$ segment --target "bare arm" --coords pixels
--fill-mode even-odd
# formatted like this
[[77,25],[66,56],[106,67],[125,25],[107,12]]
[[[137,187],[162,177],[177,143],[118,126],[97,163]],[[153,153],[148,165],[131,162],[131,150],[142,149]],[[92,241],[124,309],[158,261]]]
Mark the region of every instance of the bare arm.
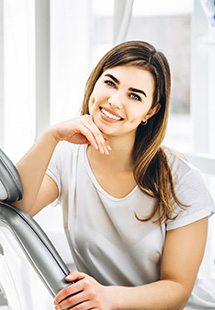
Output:
[[91,116],[87,115],[55,125],[48,129],[38,140],[25,156],[20,161],[17,166],[23,184],[24,192],[23,199],[15,203],[16,206],[29,214],[34,215],[45,206],[55,200],[58,195],[58,189],[56,184],[50,177],[45,174],[47,168],[54,150],[59,141],[67,141],[71,143],[82,144],[90,144],[103,154],[108,154],[108,146],[107,141],[105,141],[101,133],[93,121]]
[[[53,152],[57,143],[51,131],[49,130],[44,133],[35,144],[29,151],[20,161],[17,165],[17,169],[19,172],[23,185],[24,192],[23,199],[15,203],[15,205],[24,211],[29,213],[33,207],[35,202],[42,183],[44,178],[45,174],[47,168]],[[47,196],[50,197],[48,189],[47,191]],[[41,209],[43,204],[41,200]],[[38,206],[38,211],[40,209]]]
[[[122,310],[120,309],[163,310],[179,310],[184,308],[192,291],[203,255],[206,241],[208,220],[205,218],[189,225],[167,232],[161,268],[161,275],[159,281],[149,284],[135,287],[103,286],[93,279],[85,274],[76,271],[71,273],[67,280],[79,280],[78,282],[59,292],[56,297],[55,301],[56,309],[64,309],[77,303],[81,303],[83,309],[89,309],[93,308],[97,309]],[[67,299],[64,297],[79,292],[79,293]]]

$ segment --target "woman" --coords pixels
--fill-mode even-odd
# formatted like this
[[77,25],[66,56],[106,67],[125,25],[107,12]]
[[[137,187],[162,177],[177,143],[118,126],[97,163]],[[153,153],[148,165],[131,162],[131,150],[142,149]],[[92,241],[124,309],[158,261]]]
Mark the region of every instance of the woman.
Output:
[[66,279],[74,283],[58,293],[54,302],[56,309],[124,309],[215,309],[215,296],[211,296],[203,289],[199,291],[198,283],[195,283],[204,252],[207,235],[208,218],[215,210],[212,200],[205,187],[199,172],[184,160],[161,146],[166,130],[170,98],[170,72],[168,63],[164,55],[146,42],[133,41],[123,43],[115,47],[103,57],[92,73],[87,84],[82,110],[82,116],[56,125],[48,129],[25,156],[17,165],[24,187],[24,197],[16,206],[32,215],[59,198],[63,207],[66,232],[78,271],[71,272]]

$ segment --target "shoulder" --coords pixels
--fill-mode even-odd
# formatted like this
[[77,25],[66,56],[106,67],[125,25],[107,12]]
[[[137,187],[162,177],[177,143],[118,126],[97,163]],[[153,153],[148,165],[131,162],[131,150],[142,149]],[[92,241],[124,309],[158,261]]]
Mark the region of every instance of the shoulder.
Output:
[[83,152],[86,147],[86,145],[82,145],[74,144],[68,142],[62,141],[63,142],[59,142],[54,151],[51,159],[49,165],[49,169],[54,169],[58,170],[62,172],[63,171],[69,170],[69,167],[72,166],[74,167],[81,152]]
[[[199,169],[198,169],[188,162],[184,156],[172,150],[164,148],[165,152],[167,156],[168,163],[172,174],[176,194],[180,202],[186,205],[188,207],[183,208],[183,211],[178,212],[178,217],[174,220],[167,221],[167,230],[177,228],[191,223],[200,219],[204,217],[209,216],[215,212],[215,208],[213,200],[208,190],[204,179]],[[175,204],[174,209],[179,211],[177,204]]]
[[80,147],[80,145],[70,143],[65,141],[62,141],[58,143],[53,153],[52,159],[54,159],[65,160],[70,159],[78,154]]
[[64,180],[70,179],[76,170],[78,159],[81,151],[82,149],[82,154],[87,145],[70,144],[72,143],[66,142],[59,142],[54,151],[48,167],[46,171],[47,176],[48,175],[55,181],[59,188],[61,187],[61,181]]
[[78,145],[74,144],[64,141],[60,141],[57,145],[54,152],[60,154],[60,153],[64,154],[65,152],[68,153],[68,152],[70,153],[74,151],[76,147],[77,149]]
[[167,161],[173,177],[174,182],[178,182],[183,178],[193,178],[202,179],[202,175],[200,171],[200,170],[195,167],[188,161],[184,155],[174,150],[165,147],[163,149],[167,157]]

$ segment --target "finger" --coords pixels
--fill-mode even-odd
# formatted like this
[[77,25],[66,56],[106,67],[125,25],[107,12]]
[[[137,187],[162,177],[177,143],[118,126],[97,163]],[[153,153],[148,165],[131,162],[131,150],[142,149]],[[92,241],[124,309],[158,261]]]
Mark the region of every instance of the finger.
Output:
[[96,149],[99,150],[101,149],[101,142],[97,139],[95,134],[93,130],[94,129],[89,126],[90,125],[83,124],[82,128],[80,130],[81,134],[84,135],[89,143],[90,144]]
[[69,285],[65,288],[59,291],[55,297],[54,302],[55,305],[59,305],[62,301],[70,296],[78,293],[78,291],[76,287],[75,286],[74,288],[75,284],[74,282],[73,284]]
[[88,127],[87,130],[86,128],[84,132],[86,139],[87,139],[89,144],[93,146],[96,150],[100,150],[100,146],[98,142],[97,142],[95,137],[91,131],[89,131]]
[[109,144],[109,142],[106,138],[105,140],[106,146],[109,151],[111,150],[111,148]]
[[90,301],[84,301],[78,304],[72,305],[74,306],[68,305],[64,305],[66,304],[62,305],[64,304],[55,307],[56,310],[69,309],[74,309],[72,310],[80,309],[78,310],[83,309],[94,309],[94,306],[93,308],[91,304],[93,303]]
[[91,132],[98,147],[98,149],[102,154],[106,154],[108,155],[111,149],[106,138],[105,140],[101,132],[94,122],[93,123],[92,119],[89,119],[89,122],[85,124],[86,128],[88,128]]
[[93,120],[93,116],[89,115],[84,115],[81,117],[81,121],[77,129],[78,131],[86,137],[91,145],[98,150],[101,154],[104,154],[108,155],[110,150],[110,148],[108,145],[108,141],[103,137],[102,133],[94,122]]
[[55,297],[54,304],[56,305],[60,304],[63,300],[67,298],[71,295],[77,294],[79,292],[83,290],[83,285],[84,284],[80,283],[80,280],[87,276],[87,275],[83,273],[79,273],[78,271],[74,271],[70,273],[66,278],[67,281],[72,281],[76,282],[59,291]]
[[[76,123],[78,122],[72,130],[75,133],[73,134],[72,134],[70,139],[67,141],[74,143],[82,143],[80,144],[90,143],[94,148],[98,149],[98,146],[93,134],[93,128],[88,124],[89,120],[88,118],[83,116],[81,119],[82,120],[77,120]],[[91,118],[90,121],[92,122]]]
[[59,307],[59,309],[68,309],[73,308],[78,305],[82,304],[82,305],[90,301],[86,298],[86,294],[82,292],[79,293],[75,295],[70,296],[63,300],[58,304],[57,303],[57,307]]
[[95,123],[92,119],[92,117],[91,117],[87,119],[87,123],[85,125],[91,129],[93,134],[94,134],[97,139],[98,137],[98,141],[102,142],[103,144],[105,141],[105,140],[102,134],[102,133]]
[[71,270],[70,274],[65,277],[66,280],[70,282],[74,281],[75,282],[76,282],[82,279],[87,277],[88,275],[82,272],[80,272],[76,270],[72,271]]

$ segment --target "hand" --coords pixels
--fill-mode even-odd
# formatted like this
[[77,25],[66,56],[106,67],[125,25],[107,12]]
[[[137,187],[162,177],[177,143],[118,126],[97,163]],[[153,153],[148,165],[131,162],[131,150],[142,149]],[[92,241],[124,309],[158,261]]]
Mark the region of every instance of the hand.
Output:
[[111,309],[110,303],[111,299],[107,291],[108,287],[103,286],[100,284],[93,278],[84,273],[81,273],[77,271],[72,271],[66,278],[67,281],[75,281],[75,282],[62,290],[56,295],[54,303],[56,310],[69,309],[72,307],[72,309],[79,309],[83,310],[92,309],[100,309],[107,310]]
[[90,144],[102,154],[108,154],[111,149],[107,140],[103,136],[101,132],[94,122],[92,116],[88,115],[83,115],[83,116],[67,121],[63,122],[52,127],[51,128],[54,134],[55,139],[59,142],[60,141],[67,141],[71,143],[78,144]]

